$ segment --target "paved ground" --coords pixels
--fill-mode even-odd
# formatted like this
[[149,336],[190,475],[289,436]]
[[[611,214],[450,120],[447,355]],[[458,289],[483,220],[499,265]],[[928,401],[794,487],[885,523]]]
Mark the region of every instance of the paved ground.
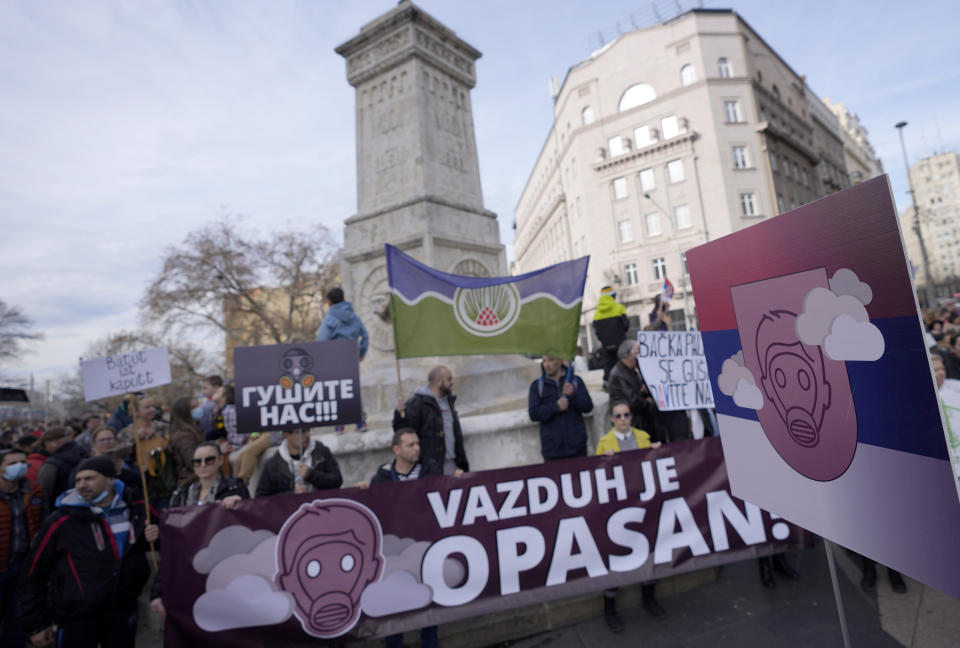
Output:
[[[717,581],[696,590],[662,601],[669,614],[665,621],[657,621],[646,615],[641,608],[625,609],[622,614],[627,630],[621,635],[611,634],[601,618],[511,643],[512,648],[589,648],[613,645],[681,648],[685,647],[792,648],[844,646],[823,545],[790,557],[801,573],[801,581],[778,580],[777,589],[767,590],[761,586],[755,561],[746,561],[724,567]],[[848,556],[838,550],[839,578],[852,648],[878,648],[908,646],[930,648],[960,645],[960,602],[907,578],[909,593],[900,596],[891,591],[884,569],[880,567],[877,592],[869,596],[859,589],[859,570]]]
[[[801,581],[778,580],[778,588],[769,591],[761,585],[755,560],[724,566],[716,582],[662,601],[669,614],[665,621],[657,621],[646,615],[640,607],[620,611],[627,630],[619,636],[608,631],[602,617],[506,644],[512,648],[590,648],[615,645],[680,648],[691,647],[783,648],[842,647],[843,643],[823,545],[791,556],[801,575]],[[867,595],[859,589],[860,570],[844,551],[836,550],[839,578],[853,648],[941,648],[960,646],[960,601],[907,578],[908,593],[900,596],[891,590],[884,569],[878,566],[877,592]],[[160,632],[144,627],[137,641],[138,648],[153,648],[163,645]],[[416,633],[407,633],[412,641]]]

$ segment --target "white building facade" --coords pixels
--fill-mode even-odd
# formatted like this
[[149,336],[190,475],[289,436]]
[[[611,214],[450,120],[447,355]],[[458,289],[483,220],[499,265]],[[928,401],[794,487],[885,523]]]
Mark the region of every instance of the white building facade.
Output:
[[648,323],[648,313],[667,276],[677,290],[670,308],[673,329],[696,327],[695,306],[685,268],[684,251],[850,185],[843,162],[842,136],[835,116],[820,104],[820,125],[808,109],[809,92],[804,78],[798,75],[732,10],[691,10],[661,25],[626,33],[569,70],[554,103],[555,121],[515,210],[515,267],[518,274],[567,259],[592,256],[584,299],[583,339],[589,349],[594,346],[589,327],[601,287],[612,284],[637,326]]

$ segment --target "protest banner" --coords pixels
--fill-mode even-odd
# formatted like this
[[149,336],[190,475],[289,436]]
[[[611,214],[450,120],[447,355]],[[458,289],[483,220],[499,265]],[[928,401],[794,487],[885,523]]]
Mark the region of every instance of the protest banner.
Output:
[[712,408],[714,404],[707,366],[703,353],[701,334],[696,331],[637,331],[638,351],[638,364],[645,382],[660,411]]
[[390,245],[385,245],[391,300],[391,309],[397,358],[456,355],[525,353],[573,359],[576,351],[580,315],[589,257],[584,257],[518,276],[498,277],[469,277],[450,274],[428,267]]
[[733,493],[829,539],[951,595],[960,598],[960,501],[948,458],[946,437],[888,178],[881,176],[689,251],[687,257]]
[[241,501],[233,511],[215,505],[165,510],[161,533],[164,603],[168,612],[165,636],[169,645],[242,646],[267,645],[304,646],[339,636],[346,640],[379,636],[656,578],[806,546],[813,541],[810,534],[730,496],[719,439],[713,438],[648,449],[491,471],[374,485],[368,489],[344,489]]
[[328,341],[270,345],[234,348],[236,414],[238,431],[244,433],[288,429],[295,427],[330,426],[359,422],[362,414],[357,340],[340,339]]
[[87,402],[112,396],[116,396],[161,386],[171,382],[170,365],[166,346],[139,351],[114,355],[81,362],[81,373],[84,391],[84,397]]

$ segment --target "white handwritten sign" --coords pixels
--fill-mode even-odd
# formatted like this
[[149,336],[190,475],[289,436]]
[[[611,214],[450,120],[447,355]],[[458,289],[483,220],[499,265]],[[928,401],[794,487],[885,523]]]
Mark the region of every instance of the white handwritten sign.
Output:
[[169,358],[166,347],[160,347],[145,350],[120,354],[81,362],[81,368],[85,400],[89,401],[157,387],[171,382]]
[[707,365],[703,353],[701,334],[696,331],[638,331],[638,364],[650,392],[661,411],[712,408],[714,403]]

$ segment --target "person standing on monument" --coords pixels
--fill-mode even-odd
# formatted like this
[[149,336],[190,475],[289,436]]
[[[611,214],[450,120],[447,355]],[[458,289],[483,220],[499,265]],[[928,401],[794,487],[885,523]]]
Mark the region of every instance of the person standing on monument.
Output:
[[593,320],[594,331],[601,344],[601,356],[603,368],[603,385],[607,386],[609,376],[612,369],[617,364],[617,349],[624,340],[629,329],[629,323],[624,306],[616,301],[616,293],[611,286],[604,286],[601,290]]
[[542,375],[530,385],[528,400],[528,412],[531,420],[539,423],[541,453],[545,461],[587,456],[587,434],[582,415],[593,411],[593,402],[582,380],[574,374],[566,381],[567,368],[561,358],[545,355],[542,359]]
[[[338,339],[357,339],[359,360],[363,360],[367,352],[369,344],[369,336],[366,328],[354,311],[351,302],[346,301],[342,287],[333,287],[327,291],[326,296],[328,307],[326,314],[323,318],[317,336],[317,341],[326,341]],[[361,421],[357,423],[356,431],[361,432],[366,431],[365,413],[361,412]],[[336,426],[335,430],[339,433],[343,432],[343,426]]]
[[458,475],[469,471],[469,465],[465,453],[461,427],[454,405],[456,398],[452,393],[453,375],[447,367],[438,364],[429,371],[426,385],[420,386],[406,403],[398,397],[393,420],[393,429],[412,428],[418,433],[422,456],[442,467],[443,475]]

